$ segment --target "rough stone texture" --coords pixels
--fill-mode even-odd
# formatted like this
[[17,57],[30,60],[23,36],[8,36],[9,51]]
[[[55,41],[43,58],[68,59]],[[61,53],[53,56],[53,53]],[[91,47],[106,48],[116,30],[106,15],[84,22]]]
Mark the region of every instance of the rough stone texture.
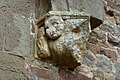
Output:
[[107,73],[104,73],[105,77],[106,80],[115,80],[115,76],[111,74]]
[[94,71],[93,72],[93,76],[94,74],[93,80],[104,80],[104,72],[100,70],[96,70]]
[[[77,71],[83,74],[84,74],[89,77],[93,80],[115,80],[115,76],[118,75],[119,75],[119,72],[114,71],[117,69],[114,65],[115,62],[120,60],[118,54],[119,56],[119,49],[115,47],[119,47],[119,43],[120,39],[119,32],[120,31],[119,28],[119,12],[115,10],[119,10],[118,5],[117,7],[118,3],[117,0],[114,0],[116,4],[116,7],[113,3],[112,5],[111,2],[113,0],[108,0],[110,1],[106,6],[106,3],[103,7],[103,3],[102,0],[96,0],[98,1],[91,0],[93,1],[85,0],[73,0],[75,1],[69,0],[63,1],[61,2],[60,0],[60,4],[65,5],[65,8],[57,6],[59,5],[59,1],[56,1],[52,0],[51,2],[53,10],[63,10],[67,9],[71,11],[84,11],[89,13],[93,16],[102,20],[104,19],[105,20],[102,25],[97,28],[93,30],[92,31],[89,37],[89,40],[87,44],[87,49],[88,49],[86,53],[85,54],[84,58],[83,63],[78,69],[74,69]],[[73,80],[77,80],[72,73],[71,75],[65,73],[63,72],[67,72],[64,70],[61,71],[61,70],[57,73],[61,73],[62,72],[62,78],[63,80],[65,79],[67,80],[68,78]],[[56,38],[60,37],[55,35],[51,36],[49,35],[51,39]],[[69,77],[63,77],[67,75],[71,76]],[[52,28],[49,32],[52,30],[56,30]],[[117,76],[116,80],[119,79],[118,76]],[[114,16],[110,16],[113,14],[114,14]],[[104,8],[107,10],[102,9]],[[107,2],[109,1],[107,0],[106,0]],[[108,9],[106,9],[107,6]],[[106,12],[106,14],[103,13]],[[72,72],[75,73],[75,71]],[[113,13],[111,12],[114,11]],[[67,4],[67,8],[66,6]],[[105,16],[105,18],[103,17]],[[57,35],[59,35],[58,33]],[[118,64],[117,62],[116,64]],[[91,5],[92,4],[94,5]],[[112,8],[109,8],[110,7]],[[69,70],[68,71],[69,73]]]
[[30,27],[31,25],[29,20],[31,20],[29,18],[34,11],[34,7],[35,5],[34,0],[0,0],[0,75],[0,80],[27,80],[27,77],[25,77],[24,70],[24,59],[26,56],[28,57],[31,51],[30,50]]
[[[103,0],[104,2],[104,6],[102,0],[35,0],[0,0],[0,80],[120,80],[120,0]],[[35,15],[37,19],[50,10],[63,11],[84,11],[89,13],[93,16],[101,20],[104,18],[104,21],[102,25],[101,25],[97,28],[93,30],[92,31],[89,37],[89,41],[87,43],[87,49],[84,58],[83,63],[75,69],[71,69],[67,70],[63,69],[59,69],[59,67],[54,65],[53,66],[51,62],[46,62],[39,60],[33,59],[33,57],[28,58],[24,60],[24,56],[32,56],[34,55],[29,53],[35,51],[31,51],[29,50],[34,50],[33,44],[31,43],[34,43],[34,39],[32,35],[29,34],[31,34],[30,30],[32,26],[30,23],[34,24],[34,17]],[[34,6],[36,5],[36,12],[34,7]],[[93,21],[94,25],[95,25],[94,19]],[[30,38],[32,39],[30,43]],[[24,77],[26,75],[28,78]]]
[[101,20],[103,20],[104,16],[103,2],[102,0],[68,0],[68,5],[69,3],[68,7],[69,5],[69,10],[77,11],[75,10],[79,11],[83,11],[86,12],[95,17]]
[[[17,0],[16,2],[15,0],[6,0],[6,1],[2,0],[1,3],[2,4],[2,1],[5,2],[3,3],[5,5],[6,4],[6,5],[9,11],[11,11],[17,14],[21,14],[28,18],[30,16],[31,11],[34,11],[34,6],[35,4],[34,4],[34,0]],[[5,4],[4,3],[5,3]]]
[[[59,11],[68,11],[68,4],[66,0],[51,0],[52,10]],[[63,8],[63,6],[64,6],[64,7]]]
[[4,49],[6,51],[11,51],[16,47],[17,47],[19,43],[19,39],[21,36],[21,32],[20,34],[19,27],[18,29],[16,25],[15,27],[14,21],[12,20],[14,20],[13,15],[14,14],[12,14],[8,12],[7,14],[6,12],[5,21],[6,21],[5,28],[5,42],[4,46],[5,44]]
[[98,67],[107,72],[110,72],[112,68],[112,66],[110,60],[110,59],[103,55],[97,55],[97,67]]
[[[84,11],[89,13],[93,16],[101,20],[103,20],[104,18],[103,24],[93,30],[92,31],[90,34],[89,39],[87,43],[87,49],[85,54],[84,57],[82,65],[77,67],[74,71],[70,69],[71,71],[68,70],[68,71],[61,69],[56,72],[56,73],[60,73],[58,75],[59,79],[66,80],[70,79],[71,80],[77,80],[81,79],[80,75],[77,75],[76,71],[77,72],[81,74],[82,73],[84,78],[81,78],[84,80],[85,80],[88,76],[91,80],[120,80],[119,75],[120,75],[119,71],[120,55],[119,57],[120,52],[119,47],[120,49],[120,17],[119,0],[104,0],[104,5],[102,1],[103,0],[68,0],[64,1],[64,0],[61,2],[61,0],[57,1],[53,0],[51,0],[51,8],[54,10],[61,10],[80,11]],[[56,36],[49,36],[52,38],[56,38]],[[60,6],[63,5],[64,5],[64,8]],[[93,24],[95,24],[94,20],[93,19]],[[60,4],[62,5],[59,6],[59,3]],[[52,29],[50,31],[54,29],[52,27]],[[47,70],[51,70],[50,68]],[[51,75],[54,76],[55,78],[55,75]],[[59,37],[58,35],[57,39]],[[48,62],[47,66],[49,64]],[[86,77],[85,77],[84,75],[86,75]],[[79,79],[76,78],[80,77],[79,78]],[[88,80],[89,80],[88,78],[86,79]],[[52,71],[54,71],[53,69]],[[51,76],[50,74],[49,76]]]
[[120,62],[119,61],[114,63],[115,69],[115,73],[113,73],[117,76],[116,77],[120,78],[120,74],[119,76],[120,72],[120,67],[119,69],[120,65]]
[[90,67],[94,67],[95,63],[96,57],[92,51],[88,50],[86,50],[85,53],[83,61],[83,64],[85,64]]
[[35,56],[36,58],[40,58],[39,57],[46,59],[50,58],[51,55],[50,52],[47,42],[47,38],[45,36],[45,32],[43,31],[45,31],[44,27],[40,27],[42,28],[38,30],[38,35],[36,35],[40,38],[37,39],[37,47],[38,47],[37,51],[38,55],[36,53]]
[[[56,15],[56,16],[47,17],[45,20],[45,25],[41,26],[38,26],[38,31],[36,31],[36,46],[38,47],[34,48],[37,50],[35,54],[36,54],[40,57],[37,58],[41,58],[43,59],[47,57],[45,56],[51,57],[52,60],[55,64],[61,66],[59,67],[74,68],[81,64],[83,58],[82,58],[84,54],[84,50],[86,49],[86,43],[88,39],[89,33],[89,20],[90,18],[88,14],[84,13],[80,12],[82,13],[65,12],[61,12],[64,14],[59,14],[61,13],[56,11],[52,11],[50,15],[59,13],[58,15],[61,15],[61,17]],[[64,21],[64,17],[71,17],[65,20]],[[41,24],[40,21],[39,21],[37,25]],[[74,15],[77,17],[72,17],[70,16]],[[67,15],[70,14],[72,15]],[[80,15],[80,19],[79,17]],[[41,21],[43,21],[42,19]]]
[[1,10],[0,15],[1,15],[0,17],[1,23],[0,21],[1,26],[2,27],[0,27],[2,31],[0,31],[1,35],[0,36],[0,50],[9,51],[15,53],[17,55],[22,55],[20,56],[28,55],[30,52],[30,24],[29,19],[28,19],[33,10],[32,11],[34,5],[33,0],[30,1],[30,0],[23,1],[19,0],[16,1],[12,0],[1,0],[0,3],[0,12]]
[[[52,71],[50,70],[40,69],[33,67],[30,69],[32,70],[32,74],[38,78],[33,77],[35,78],[31,77],[30,78],[30,79],[34,78],[32,79],[46,80],[93,80],[83,74],[76,72],[74,72],[74,73],[68,70],[61,69],[59,70],[59,74],[55,74],[55,71],[54,74],[52,69]],[[42,74],[41,75],[41,73],[42,73]]]
[[27,80],[27,78],[25,78],[23,74],[18,73],[10,71],[2,70],[0,70],[1,75],[0,76],[0,80]]
[[23,70],[24,72],[24,59],[18,56],[15,56],[8,53],[2,52],[0,52],[0,71],[1,75],[0,76],[0,80],[21,80],[19,79],[23,80],[27,80],[27,78],[25,76]]
[[111,75],[113,74],[106,73],[103,71],[98,69],[94,71],[93,72],[93,76],[94,74],[93,80],[115,80],[115,76]]
[[59,75],[60,73],[61,80],[92,80],[83,74],[77,73],[73,73],[69,71],[61,70],[60,69]]
[[0,15],[0,51],[4,50],[3,49],[4,39],[5,34],[4,33],[5,26],[5,22],[1,14]]
[[[41,69],[33,67],[31,67],[32,73],[33,75],[43,79],[52,80],[60,80],[60,77],[56,74],[49,70]],[[41,73],[42,73],[42,74],[41,75]]]
[[116,61],[117,59],[117,53],[114,51],[107,49],[101,49],[100,52],[100,54],[103,54],[112,60]]
[[118,55],[120,55],[120,48],[117,49]]
[[15,48],[14,48],[12,52],[16,53],[17,55],[24,56],[28,56],[30,53],[30,23],[28,19],[24,18],[23,17],[18,15],[14,15],[14,24],[18,29],[19,27],[19,30],[21,34],[20,38],[19,39],[19,45]]

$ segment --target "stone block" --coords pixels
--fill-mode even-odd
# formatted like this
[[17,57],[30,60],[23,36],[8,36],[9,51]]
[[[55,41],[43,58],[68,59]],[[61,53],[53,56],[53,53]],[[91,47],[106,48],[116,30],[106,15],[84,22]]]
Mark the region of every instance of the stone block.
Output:
[[120,62],[118,61],[114,63],[115,71],[113,71],[116,77],[120,78]]
[[109,73],[105,73],[104,71],[98,69],[94,71],[93,72],[93,80],[115,80],[115,76]]
[[[55,11],[68,11],[68,4],[66,0],[51,0],[52,10]],[[64,7],[63,8],[63,6],[64,6]]]
[[95,65],[95,63],[96,57],[92,51],[88,50],[86,50],[85,53],[83,61],[83,65],[84,64],[90,67],[94,67]]
[[113,61],[117,61],[117,57],[118,59],[116,51],[111,50],[102,48],[101,47],[100,54],[103,54],[109,58]]
[[[16,36],[15,40],[19,41],[19,43],[17,47],[16,47],[12,50],[13,54],[19,55],[22,56],[29,56],[30,54],[30,49],[31,51],[30,47],[31,48],[30,44],[31,46],[30,41],[30,23],[28,19],[27,18],[23,18],[23,17],[16,14],[14,14],[13,19],[14,17],[13,23],[14,21],[14,25],[17,27],[12,30],[16,30],[11,33],[15,33],[15,31],[20,33],[20,36],[19,35],[19,34],[15,34],[15,36]],[[20,38],[16,39],[18,36]],[[11,38],[11,40],[14,39],[14,38]]]
[[10,53],[0,52],[0,74],[1,72],[0,79],[3,80],[15,80],[13,79],[17,80],[24,79],[22,80],[27,80],[27,79],[24,75],[24,59],[18,56],[12,55]]
[[103,20],[104,14],[104,8],[103,1],[99,0],[73,0],[75,1],[71,0],[68,0],[69,4],[69,8],[72,10],[84,11],[97,18]]
[[[0,3],[0,31],[1,35],[0,33],[0,50],[3,50],[13,52],[13,54],[21,55],[21,56],[25,55],[24,56],[29,54],[30,52],[30,29],[31,23],[30,25],[29,16],[31,20],[31,17],[30,17],[33,12],[34,7],[35,5],[34,0],[16,0],[18,1],[10,0],[1,0]],[[18,46],[22,46],[20,47],[18,49]],[[19,16],[19,20],[18,18]],[[33,19],[33,16],[32,17]]]
[[29,18],[31,11],[35,10],[34,9],[35,4],[34,0],[16,0],[18,1],[10,0],[5,0],[7,1],[3,0],[3,2],[7,4],[7,8],[9,8],[7,10],[13,13],[20,14],[24,15],[25,17]]
[[6,71],[0,69],[0,74],[1,72],[0,79],[1,80],[28,80],[23,74],[15,73],[17,72],[8,71],[4,70]]
[[7,12],[5,17],[4,15],[5,19],[6,23],[5,21],[6,25],[5,26],[5,34],[4,38],[5,36],[5,41],[4,46],[5,44],[4,49],[6,51],[11,51],[16,47],[19,45],[19,39],[21,36],[21,34],[19,29],[16,25],[15,27],[13,16],[13,14],[12,14],[8,12],[8,14]]
[[59,71],[60,77],[60,79],[63,80],[92,80],[92,79],[85,75],[81,73],[76,72],[74,73],[73,73],[69,71],[63,70],[62,69]]
[[103,55],[98,54],[96,55],[97,59],[97,67],[101,69],[105,72],[111,72],[112,66],[110,59]]
[[41,79],[46,80],[60,80],[60,79],[59,75],[57,75],[51,71],[50,70],[40,69],[36,67],[31,67],[31,71],[34,77],[35,76],[39,78],[37,79],[43,80]]

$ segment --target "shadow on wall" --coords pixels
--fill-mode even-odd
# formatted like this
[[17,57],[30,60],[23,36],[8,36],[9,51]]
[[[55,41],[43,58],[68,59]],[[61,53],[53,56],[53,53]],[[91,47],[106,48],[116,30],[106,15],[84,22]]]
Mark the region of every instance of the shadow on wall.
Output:
[[36,15],[36,19],[37,19],[42,16],[46,13],[51,10],[51,0],[36,0],[36,10],[35,11]]

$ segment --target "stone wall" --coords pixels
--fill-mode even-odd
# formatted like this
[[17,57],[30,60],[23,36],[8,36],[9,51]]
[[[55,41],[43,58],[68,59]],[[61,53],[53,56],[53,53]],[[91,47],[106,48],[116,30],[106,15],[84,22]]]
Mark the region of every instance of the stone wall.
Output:
[[27,80],[27,76],[26,78],[24,67],[25,63],[25,58],[27,58],[31,53],[30,33],[30,20],[34,17],[30,17],[34,14],[35,3],[34,0],[0,0],[0,75],[0,80]]
[[[118,0],[103,0],[105,1],[99,0],[0,0],[0,75],[0,80],[120,80],[120,1]],[[92,31],[90,34],[89,39],[87,43],[87,48],[85,52],[84,59],[82,65],[73,70],[69,69],[70,70],[67,69],[59,68],[59,66],[53,65],[51,62],[35,59],[33,55],[34,51],[34,29],[32,25],[34,24],[37,19],[49,11],[49,10],[68,11],[82,11],[86,12],[95,17],[101,20],[103,23]],[[97,22],[93,21],[94,25]]]

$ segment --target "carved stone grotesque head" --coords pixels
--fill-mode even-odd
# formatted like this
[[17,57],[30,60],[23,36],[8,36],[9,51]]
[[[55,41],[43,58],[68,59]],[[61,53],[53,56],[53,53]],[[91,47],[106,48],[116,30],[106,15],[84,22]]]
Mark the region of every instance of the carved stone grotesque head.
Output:
[[[90,18],[88,14],[84,13],[80,13],[64,12],[48,12],[50,13],[46,15],[48,16],[44,16],[37,24],[38,26],[36,30],[36,42],[35,47],[36,51],[35,52],[35,56],[36,58],[45,59],[50,59],[52,62],[61,67],[73,68],[73,69],[81,64],[82,62],[83,57],[85,49],[86,49],[86,43],[88,39],[90,29],[90,25],[89,22]],[[44,24],[39,24],[42,23]]]

